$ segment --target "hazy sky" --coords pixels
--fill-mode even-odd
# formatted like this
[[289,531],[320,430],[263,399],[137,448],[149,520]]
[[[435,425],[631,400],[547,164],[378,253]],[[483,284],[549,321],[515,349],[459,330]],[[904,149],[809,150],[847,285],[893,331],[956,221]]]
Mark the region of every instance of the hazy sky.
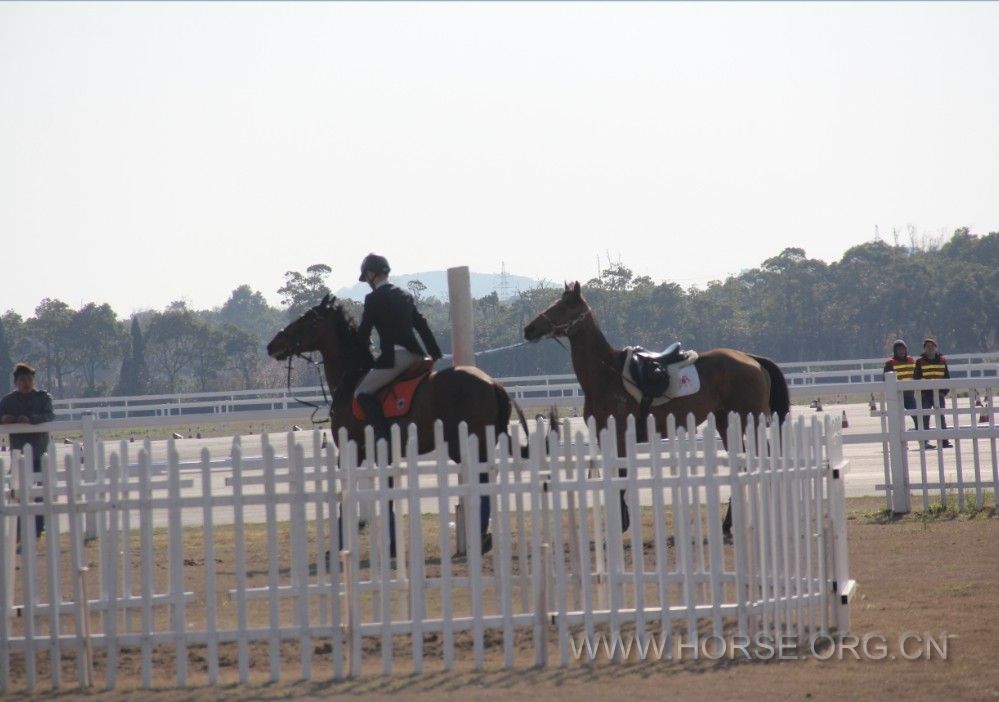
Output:
[[121,315],[183,298],[197,308],[221,304],[235,286],[246,282],[276,303],[284,272],[324,261],[333,267],[331,288],[353,283],[360,259],[371,249],[386,254],[399,273],[467,265],[478,272],[509,272],[556,281],[591,278],[607,253],[639,273],[688,285],[737,273],[792,245],[825,260],[838,259],[846,248],[911,224],[930,236],[965,225],[980,235],[999,228],[999,3],[707,3],[179,4],[0,3],[0,309],[29,314],[44,296],[70,303],[110,302]]

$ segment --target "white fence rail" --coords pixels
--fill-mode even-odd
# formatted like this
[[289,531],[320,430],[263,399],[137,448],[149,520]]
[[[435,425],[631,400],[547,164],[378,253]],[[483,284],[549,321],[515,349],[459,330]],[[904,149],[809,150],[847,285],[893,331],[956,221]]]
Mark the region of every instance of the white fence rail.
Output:
[[[53,401],[58,419],[65,420],[79,419],[87,412],[101,419],[116,419],[125,418],[154,420],[169,417],[185,417],[184,422],[196,422],[212,415],[233,415],[233,420],[244,421],[248,413],[290,413],[301,417],[304,406],[297,399],[321,405],[325,401],[320,387],[287,388],[238,391],[64,399]],[[881,381],[884,359],[858,359],[839,361],[815,361],[779,364],[790,386],[792,395],[803,396],[829,392],[829,385],[855,384]],[[518,402],[543,405],[553,402],[582,408],[583,396],[575,375],[561,375],[508,377],[497,379]],[[980,354],[956,354],[947,356],[952,376],[956,378],[990,378],[999,376],[999,352]]]
[[[988,374],[960,379],[895,383],[893,373],[884,381],[798,385],[790,388],[792,398],[825,398],[826,404],[838,397],[870,396],[875,407],[871,414],[880,418],[879,430],[844,433],[843,444],[880,446],[885,480],[874,488],[885,493],[887,507],[899,513],[911,510],[911,491],[919,495],[925,510],[932,499],[948,500],[954,497],[963,509],[968,491],[974,491],[974,504],[981,509],[988,491],[995,495],[999,489],[999,462],[996,445],[999,438],[996,392],[999,380]],[[179,426],[181,430],[237,421],[243,426],[277,420],[307,424],[313,409],[301,406],[287,409],[212,413],[193,417],[177,412],[145,417],[111,419],[84,412],[79,419],[32,426],[0,425],[0,448],[6,449],[7,433],[59,431],[82,435],[77,451],[84,468],[85,483],[94,482],[94,467],[102,431]],[[933,407],[928,398],[944,387],[949,390],[945,407]],[[87,537],[96,535],[96,523],[91,515],[84,526]],[[213,467],[231,469],[227,456],[213,458]],[[905,407],[904,395],[907,391],[915,397],[916,407]],[[551,394],[561,392],[556,384],[545,391]],[[160,459],[152,466],[161,471],[165,465]]]
[[[997,415],[999,379],[985,385],[982,379],[966,379],[898,381],[893,373],[888,373],[884,385],[884,424],[886,428],[887,459],[891,469],[884,486],[889,508],[898,513],[911,512],[911,493],[920,493],[924,511],[929,507],[931,494],[935,493],[941,502],[947,504],[950,495],[955,496],[959,509],[965,509],[967,491],[974,491],[974,504],[979,510],[983,506],[985,492],[991,490],[994,500],[999,497],[999,469]],[[911,394],[911,402],[906,402],[906,393]],[[918,476],[913,476],[918,464]]]
[[[251,662],[275,680],[289,673],[281,652],[297,651],[296,673],[307,679],[361,674],[373,666],[388,674],[398,666],[451,668],[460,659],[480,669],[488,658],[512,667],[526,638],[535,664],[570,664],[572,637],[629,631],[670,637],[792,635],[800,642],[849,629],[849,597],[854,588],[847,568],[843,481],[845,470],[838,425],[829,421],[748,429],[745,444],[732,421],[725,453],[711,425],[703,442],[696,442],[692,425],[637,445],[633,423],[619,452],[612,427],[597,442],[567,434],[546,447],[543,433],[532,435],[529,458],[521,458],[504,437],[480,463],[476,438],[462,435],[462,463],[449,462],[442,440],[430,460],[416,456],[415,435],[403,445],[397,434],[391,461],[382,443],[377,460],[358,465],[356,445],[321,449],[319,432],[313,432],[311,461],[292,433],[287,436],[287,468],[280,467],[272,441],[263,438],[263,461],[256,467],[244,467],[239,438],[232,443],[232,490],[211,490],[211,455],[202,453],[198,496],[182,496],[180,464],[171,441],[165,480],[155,480],[147,450],[139,450],[137,469],[128,469],[118,451],[99,457],[91,485],[72,456],[61,467],[50,453],[38,488],[28,455],[0,461],[0,478],[12,471],[16,497],[0,490],[0,692],[36,689],[44,677],[54,689],[63,686],[61,663],[74,663],[79,683],[115,687],[125,659],[138,666],[144,687],[154,684],[154,661],[169,660],[177,685],[250,679]],[[460,500],[467,506],[467,558],[454,560],[450,516]],[[476,525],[482,495],[493,501],[493,551],[484,554]],[[736,527],[731,541],[721,534],[721,509],[730,495]],[[248,526],[242,515],[252,505],[265,506],[264,527]],[[84,544],[83,515],[96,516],[99,539]],[[390,503],[395,507],[396,558],[391,558],[388,535]],[[48,532],[38,543],[30,519],[45,514]],[[201,514],[203,528],[181,529],[184,512]],[[235,514],[231,529],[213,526],[221,510]],[[622,532],[622,494],[631,515],[631,529]],[[357,527],[366,505],[374,515],[366,530]],[[15,522],[19,517],[23,550],[15,556]],[[168,528],[153,529],[155,514],[166,513]],[[343,510],[343,544],[335,517]],[[88,561],[98,564],[95,574],[83,570]],[[429,498],[437,509],[420,509]]]

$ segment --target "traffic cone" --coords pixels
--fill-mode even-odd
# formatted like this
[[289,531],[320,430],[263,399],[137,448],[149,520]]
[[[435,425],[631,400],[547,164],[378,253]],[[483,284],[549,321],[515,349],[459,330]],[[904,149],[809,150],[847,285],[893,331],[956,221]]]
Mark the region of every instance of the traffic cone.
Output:
[[841,427],[845,429],[845,428],[849,428],[849,424],[845,410],[843,410],[842,415]]

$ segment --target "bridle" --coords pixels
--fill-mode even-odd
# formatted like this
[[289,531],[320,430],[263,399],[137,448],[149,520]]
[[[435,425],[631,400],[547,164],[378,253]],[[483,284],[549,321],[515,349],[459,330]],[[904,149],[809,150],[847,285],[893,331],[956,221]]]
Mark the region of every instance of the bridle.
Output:
[[[306,356],[302,351],[301,335],[297,335],[292,344],[287,361],[287,391],[291,396],[291,382],[293,358],[297,356],[316,369],[324,401],[329,411],[326,419],[316,420],[316,414],[324,408],[314,403],[294,396],[291,398],[301,404],[314,408],[310,420],[315,425],[331,422],[332,407],[326,392],[324,367],[324,360],[314,361],[311,355]],[[315,326],[322,318],[314,308],[310,308],[310,325]],[[342,379],[342,375],[339,384]]]
[[539,316],[547,322],[551,326],[551,330],[544,336],[555,339],[559,336],[566,336],[587,317],[592,315],[592,309],[587,307],[582,313],[575,317],[560,324],[555,324],[545,312],[541,312]]
[[[557,337],[562,336],[568,336],[574,329],[588,317],[591,317],[595,323],[595,318],[592,318],[593,311],[588,305],[583,312],[576,316],[560,324],[556,325],[545,312],[541,312],[539,316],[551,325],[551,330],[543,338],[552,338],[569,353],[571,354],[571,350]],[[620,370],[603,360],[599,363],[616,373]]]

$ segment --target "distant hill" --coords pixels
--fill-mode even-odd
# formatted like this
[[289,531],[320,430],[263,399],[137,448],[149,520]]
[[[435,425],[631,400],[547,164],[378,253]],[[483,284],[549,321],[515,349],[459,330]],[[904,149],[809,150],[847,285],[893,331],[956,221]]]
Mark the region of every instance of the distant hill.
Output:
[[[405,288],[410,281],[418,280],[426,286],[426,290],[422,293],[422,297],[436,297],[441,300],[448,300],[447,271],[430,271],[408,274],[392,274],[389,279],[397,286]],[[500,295],[501,274],[497,273],[493,274],[470,272],[471,291],[473,298],[480,298],[488,295],[495,291]],[[507,274],[507,296],[511,297],[521,290],[526,290],[537,286],[537,281],[527,277]],[[370,289],[366,284],[358,283],[356,285],[338,290],[335,294],[339,297],[362,301]]]

